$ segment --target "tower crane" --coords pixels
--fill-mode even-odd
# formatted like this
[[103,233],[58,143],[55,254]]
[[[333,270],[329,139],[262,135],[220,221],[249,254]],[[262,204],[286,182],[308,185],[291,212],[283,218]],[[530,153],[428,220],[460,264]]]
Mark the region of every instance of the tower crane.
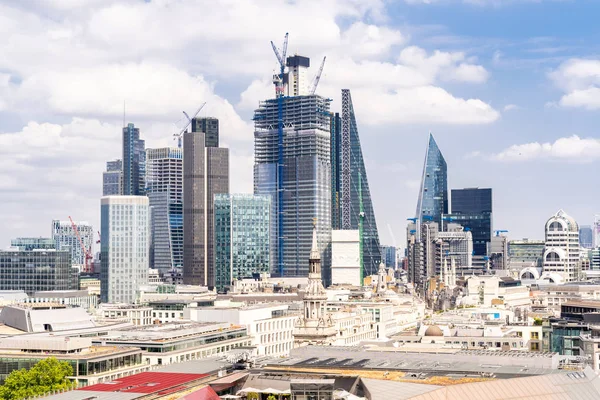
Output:
[[318,71],[314,79],[310,89],[309,92],[310,95],[314,95],[316,91],[316,89],[319,83],[326,59],[326,56],[324,56],[322,62]]
[[270,42],[280,67],[280,72],[278,75],[274,74],[273,81],[275,85],[278,108],[278,141],[277,184],[277,203],[278,225],[278,257],[277,266],[280,276],[283,276],[284,271],[283,258],[283,248],[285,239],[283,233],[283,220],[284,216],[283,207],[283,166],[284,162],[283,151],[283,115],[284,85],[284,80],[288,42],[288,32],[285,35],[281,54],[273,42]]
[[184,126],[179,132],[174,134],[173,136],[178,140],[178,148],[182,148],[182,138],[183,134],[184,134],[194,118],[196,117],[206,104],[206,102],[204,102],[196,111],[190,119],[189,115],[184,111],[183,112],[184,116],[186,117],[187,121]]
[[76,225],[72,219],[70,215],[69,217],[72,227],[72,228],[80,244],[81,249],[84,256],[84,272],[90,272],[89,265],[89,260],[90,260],[94,259],[91,253],[91,246],[90,249],[86,249],[82,239],[80,235]]

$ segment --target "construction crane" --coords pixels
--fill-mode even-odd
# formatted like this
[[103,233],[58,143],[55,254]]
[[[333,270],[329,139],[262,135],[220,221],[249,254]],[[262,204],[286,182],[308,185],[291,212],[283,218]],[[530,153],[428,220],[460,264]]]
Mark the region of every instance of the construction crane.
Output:
[[98,234],[98,241],[97,239],[96,244],[100,244],[101,242],[101,235],[99,231],[97,232]]
[[83,271],[87,273],[90,272],[89,265],[89,260],[90,260],[94,259],[91,253],[91,246],[90,249],[86,249],[77,227],[73,220],[72,219],[70,215],[69,217],[72,227],[72,228],[80,244],[81,249],[84,256],[84,266]]
[[326,56],[324,56],[322,62],[318,71],[314,79],[310,89],[309,92],[310,95],[314,95],[315,93],[321,77],[326,59]]
[[273,42],[270,42],[280,67],[280,73],[273,76],[273,80],[276,90],[276,96],[278,104],[278,152],[277,175],[277,199],[278,221],[278,264],[277,269],[281,277],[284,272],[283,253],[283,248],[285,240],[283,233],[283,217],[284,219],[283,204],[284,191],[283,186],[283,165],[284,161],[283,154],[283,113],[284,87],[284,80],[286,63],[286,59],[288,43],[288,33],[286,33],[284,39],[281,54]]
[[206,102],[204,102],[196,111],[190,119],[190,117],[184,110],[183,113],[185,117],[186,117],[187,121],[184,126],[179,132],[174,134],[174,138],[178,140],[178,148],[182,148],[182,137],[184,133],[185,133],[192,122],[192,120],[196,117],[206,104]]
[[501,233],[507,233],[510,231],[506,230],[495,230],[495,236],[498,236],[496,237],[500,236]]

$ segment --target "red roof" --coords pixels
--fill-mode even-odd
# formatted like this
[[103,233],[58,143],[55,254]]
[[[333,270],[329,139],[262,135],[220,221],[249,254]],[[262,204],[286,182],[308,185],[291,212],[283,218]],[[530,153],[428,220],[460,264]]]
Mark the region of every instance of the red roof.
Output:
[[213,389],[209,386],[207,386],[184,397],[180,400],[220,400],[220,398]]
[[123,392],[148,394],[155,393],[199,379],[208,376],[207,374],[164,373],[160,372],[145,372],[133,375],[117,379],[111,382],[101,383],[88,386],[78,390],[90,391],[113,392]]

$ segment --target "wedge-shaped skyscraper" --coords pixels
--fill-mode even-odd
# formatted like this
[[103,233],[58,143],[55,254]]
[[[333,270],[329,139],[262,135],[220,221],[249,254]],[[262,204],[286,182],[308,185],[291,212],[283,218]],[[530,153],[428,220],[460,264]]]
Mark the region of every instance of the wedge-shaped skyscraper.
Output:
[[[342,115],[336,114],[332,118],[331,130],[332,198],[332,229],[359,229],[361,213],[364,213],[362,237],[363,276],[376,274],[381,260],[381,254],[378,233],[360,141],[355,114],[349,89],[342,89]],[[362,211],[360,205],[362,196]]]
[[442,226],[442,214],[448,214],[447,164],[432,134],[430,132],[429,137],[418,200],[416,213],[415,217],[421,221],[434,221]]

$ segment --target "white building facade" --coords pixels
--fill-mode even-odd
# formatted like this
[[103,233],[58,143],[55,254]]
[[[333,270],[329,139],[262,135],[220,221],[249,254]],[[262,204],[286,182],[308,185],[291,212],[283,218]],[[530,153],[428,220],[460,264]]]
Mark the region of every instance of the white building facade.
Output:
[[557,273],[562,277],[564,282],[576,281],[580,278],[581,270],[580,256],[579,233],[579,228],[576,221],[562,210],[560,210],[546,222],[545,231],[545,247],[543,257],[543,269],[544,273]]
[[145,196],[106,196],[101,199],[101,234],[102,238],[101,247],[101,301],[105,303],[135,303],[138,286],[147,284],[148,279],[150,238],[149,215],[149,199]]
[[[71,253],[71,264],[85,266],[85,259],[87,250],[91,255],[94,236],[93,226],[89,223],[84,221],[73,221],[72,225],[71,220],[52,220],[52,232],[51,237],[55,244],[56,250],[69,250]],[[81,238],[85,251],[82,248],[77,234],[73,228],[73,224]],[[91,259],[88,264],[91,266]]]
[[331,280],[332,284],[349,284],[355,286],[360,286],[360,239],[358,230],[332,230],[332,245],[331,254],[332,258],[331,271]]

